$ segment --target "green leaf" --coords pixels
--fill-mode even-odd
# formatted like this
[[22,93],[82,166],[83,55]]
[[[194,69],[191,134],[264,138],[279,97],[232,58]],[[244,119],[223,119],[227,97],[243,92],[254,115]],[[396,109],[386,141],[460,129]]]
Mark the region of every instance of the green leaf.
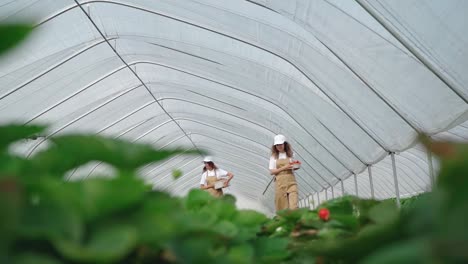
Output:
[[389,222],[393,222],[399,216],[399,212],[397,207],[396,204],[391,201],[385,201],[373,207],[368,210],[368,216],[370,220],[377,224],[384,224]]
[[120,259],[128,254],[135,248],[137,240],[137,232],[134,227],[127,226],[112,225],[108,226],[99,226],[97,230],[90,235],[90,239],[82,243],[78,243],[71,241],[57,239],[52,241],[56,249],[67,258],[74,261],[83,261],[93,263],[111,262]]
[[243,209],[245,210],[239,210],[238,214],[236,216],[233,220],[236,223],[245,227],[258,227],[267,222],[268,218],[263,214],[253,210],[249,210]]
[[46,255],[42,253],[30,252],[21,252],[21,254],[15,257],[14,258],[14,264],[61,264],[62,262],[51,256]]
[[415,264],[422,263],[420,264],[431,263],[439,263],[432,258],[430,253],[431,251],[430,241],[424,238],[422,239],[416,239],[409,241],[395,243],[376,251],[362,261],[363,264],[372,264],[374,263],[385,264],[402,263]]
[[185,207],[189,210],[198,210],[200,209],[215,199],[207,192],[199,189],[192,189],[188,194],[185,199]]
[[217,223],[217,224],[213,226],[213,231],[217,232],[218,233],[227,238],[233,238],[238,235],[239,231],[238,227],[231,222],[224,220]]
[[289,240],[281,238],[269,238],[261,237],[254,241],[254,245],[256,254],[256,258],[262,263],[277,263],[287,258],[289,255],[287,248]]
[[32,26],[23,24],[15,24],[7,25],[3,24],[2,26],[0,23],[0,36],[2,37],[2,41],[0,41],[0,55],[9,49],[10,49],[15,46],[27,36],[32,30]]
[[254,253],[255,255],[254,249],[251,245],[247,244],[243,244],[241,245],[237,245],[230,248],[226,258],[228,263],[236,264],[253,263]]
[[183,175],[182,171],[179,169],[173,169],[172,172],[173,179],[175,179],[175,180],[179,178]]
[[[45,127],[36,125],[30,125],[26,126],[18,124],[13,124],[5,126],[0,126],[0,152],[5,151],[10,144],[15,142],[21,139],[30,138],[44,131]],[[0,24],[0,36],[2,36],[2,41],[0,41],[0,47],[4,45],[4,40],[3,35],[1,31],[2,27]],[[0,50],[1,52],[1,47]]]
[[[189,225],[198,220],[187,214],[183,208],[180,200],[169,196],[168,194],[161,192],[154,191],[144,197],[144,204],[134,210],[136,211],[131,215],[127,213],[122,216],[128,223],[134,225],[138,231],[140,241],[141,243],[151,245],[157,249],[162,247],[168,241],[191,229]],[[207,221],[207,218],[201,217],[200,221]]]
[[197,236],[191,235],[185,237],[181,237],[171,242],[169,247],[170,251],[175,255],[177,260],[176,263],[213,263],[216,259],[218,250],[217,250],[220,246],[218,241],[208,232],[198,232]]
[[60,175],[72,169],[80,166],[92,161],[101,161],[111,165],[120,170],[127,171],[135,170],[139,167],[148,163],[160,161],[179,153],[189,154],[200,153],[197,151],[193,151],[180,149],[166,150],[157,150],[149,145],[132,143],[120,140],[93,135],[68,135],[51,138],[51,140],[54,144],[49,148],[36,154],[32,159],[32,161],[38,170]]
[[358,199],[357,197],[347,195],[349,196],[345,196],[333,199],[325,202],[321,204],[317,210],[317,211],[322,208],[327,208],[330,212],[332,218],[334,214],[339,214],[344,215],[348,214],[349,215],[353,214],[354,210],[354,204]]
[[66,190],[62,189],[61,184],[56,181],[48,180],[44,179],[43,181],[33,184],[33,186],[28,186],[28,200],[22,212],[19,231],[21,237],[32,239],[66,239],[76,241],[82,238],[84,230],[84,223],[78,211],[72,205],[69,201]]
[[66,183],[62,188],[66,188],[68,192],[74,194],[73,199],[74,204],[82,211],[84,217],[87,221],[91,221],[97,218],[102,218],[115,212],[124,210],[142,201],[147,192],[146,184],[141,179],[134,177],[118,177],[113,179],[99,178],[95,178],[82,181]]

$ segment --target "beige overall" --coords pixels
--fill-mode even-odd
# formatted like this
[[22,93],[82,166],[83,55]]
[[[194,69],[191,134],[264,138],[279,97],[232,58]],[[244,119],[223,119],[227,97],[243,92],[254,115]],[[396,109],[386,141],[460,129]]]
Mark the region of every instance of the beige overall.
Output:
[[[223,195],[223,191],[222,189],[218,189],[210,188],[206,190],[213,196],[216,197],[221,197]],[[218,181],[216,173],[216,169],[215,171],[215,176],[208,176],[208,172],[207,171],[207,175],[206,179],[207,185],[213,184],[214,185],[216,181]]]
[[[275,203],[276,211],[289,208],[290,209],[296,209],[298,202],[298,196],[297,185],[295,177],[292,170],[284,170],[277,174],[275,180],[276,184]],[[276,167],[277,169],[284,166],[290,162],[289,158],[285,159],[276,159]]]

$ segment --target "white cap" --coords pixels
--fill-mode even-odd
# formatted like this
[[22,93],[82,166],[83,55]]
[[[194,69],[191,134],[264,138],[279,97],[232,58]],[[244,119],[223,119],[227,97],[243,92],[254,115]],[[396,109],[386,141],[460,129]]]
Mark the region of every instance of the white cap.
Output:
[[202,161],[205,162],[213,162],[213,158],[210,156],[205,156],[204,160]]
[[275,136],[274,139],[274,145],[283,144],[286,140],[285,136],[280,134],[279,134]]

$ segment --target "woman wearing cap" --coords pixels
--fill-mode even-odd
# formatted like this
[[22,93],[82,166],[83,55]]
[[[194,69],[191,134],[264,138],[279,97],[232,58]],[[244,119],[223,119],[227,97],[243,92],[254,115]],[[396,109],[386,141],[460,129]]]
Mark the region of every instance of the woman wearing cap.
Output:
[[213,159],[209,156],[204,158],[204,162],[203,172],[200,183],[201,185],[201,189],[206,190],[215,197],[219,197],[223,195],[223,191],[222,188],[215,189],[215,183],[220,180],[224,180],[227,175],[227,179],[224,182],[224,187],[228,187],[229,183],[233,177],[233,173],[220,169],[214,164]]
[[293,165],[291,164],[293,155],[292,149],[290,145],[286,140],[285,136],[281,135],[276,135],[274,138],[274,143],[271,150],[272,154],[270,158],[269,166],[270,174],[274,175],[276,184],[275,199],[276,212],[283,209],[297,209],[298,199],[297,183],[293,171]]

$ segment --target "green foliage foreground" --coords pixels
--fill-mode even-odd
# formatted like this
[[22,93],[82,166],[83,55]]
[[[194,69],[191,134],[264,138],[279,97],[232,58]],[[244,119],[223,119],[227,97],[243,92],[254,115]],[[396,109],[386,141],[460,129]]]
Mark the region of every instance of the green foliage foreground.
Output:
[[[288,240],[280,238],[257,238],[257,234],[268,219],[265,215],[251,210],[236,210],[234,197],[226,196],[221,199],[215,199],[206,192],[194,189],[184,198],[171,197],[168,193],[155,191],[136,176],[138,168],[148,163],[162,160],[179,153],[190,154],[188,150],[156,150],[146,145],[140,145],[93,135],[70,135],[51,138],[51,145],[28,159],[13,155],[8,152],[9,145],[22,138],[31,137],[45,128],[37,126],[13,126],[0,127],[0,263],[258,263],[279,261],[287,256],[286,248]],[[63,181],[66,173],[91,161],[101,161],[113,166],[116,172],[112,177],[91,178],[72,182]]]
[[[235,209],[235,198],[229,195],[217,200],[202,190],[192,190],[185,198],[173,197],[164,192],[154,191],[137,176],[137,169],[151,162],[160,161],[178,153],[195,153],[184,150],[155,150],[150,147],[92,135],[71,135],[52,138],[50,146],[27,159],[13,155],[8,150],[11,144],[23,138],[31,138],[45,128],[38,126],[0,126],[0,263],[389,263],[468,263],[468,226],[466,222],[468,214],[468,179],[465,175],[468,170],[468,152],[465,146],[446,143],[427,143],[429,148],[440,154],[442,167],[435,191],[402,201],[402,210],[398,209],[393,201],[366,200],[351,196],[340,197],[322,204],[319,209],[327,208],[320,215],[317,210],[300,209],[292,211],[281,211],[272,220],[255,211]],[[113,177],[91,178],[73,182],[63,181],[66,173],[91,161],[102,161],[116,168]]]

